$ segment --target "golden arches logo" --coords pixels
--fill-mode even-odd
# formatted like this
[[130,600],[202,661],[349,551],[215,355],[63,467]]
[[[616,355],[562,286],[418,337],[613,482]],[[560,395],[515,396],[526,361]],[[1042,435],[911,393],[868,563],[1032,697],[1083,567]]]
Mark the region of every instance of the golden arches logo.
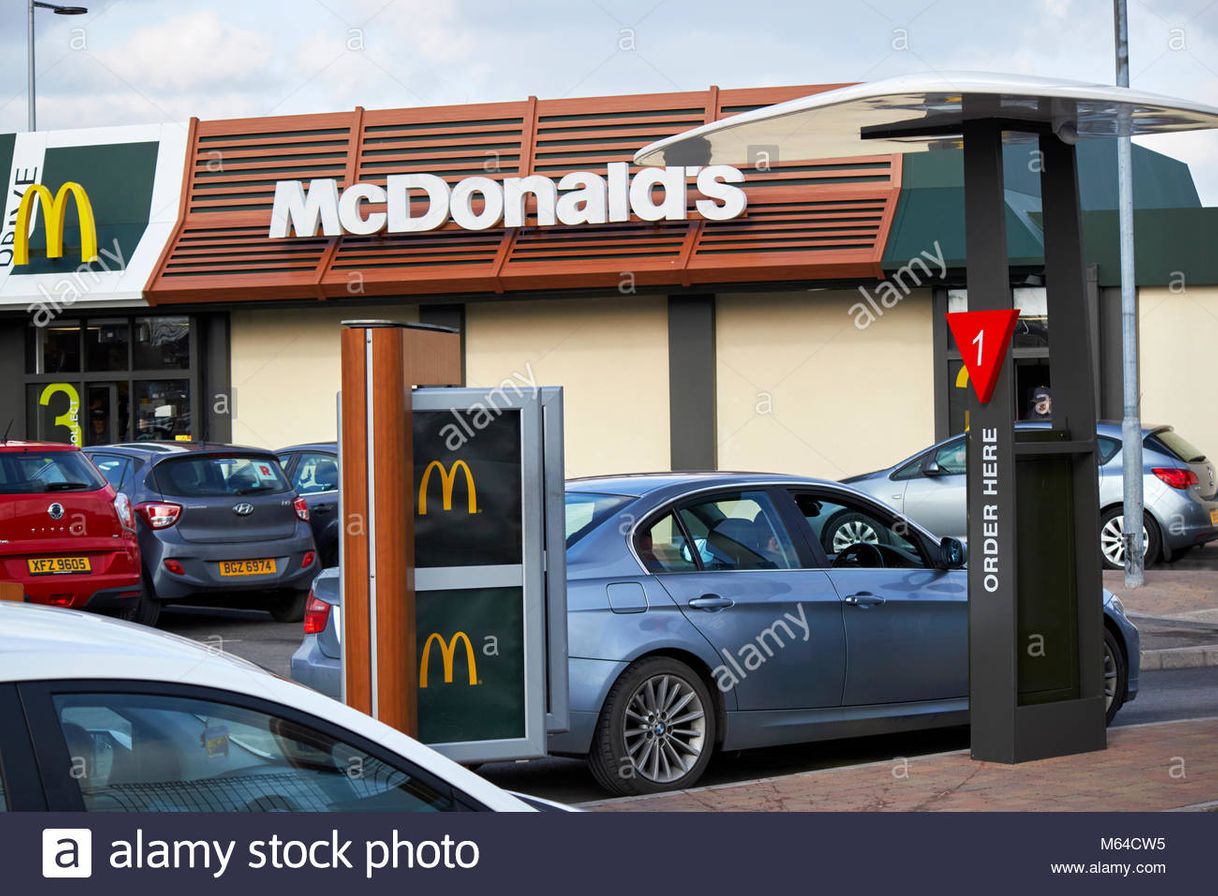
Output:
[[[959,389],[967,389],[969,382],[969,375],[967,367],[962,365],[955,378],[955,387]],[[970,413],[968,409],[964,410],[964,430],[967,432],[970,428]]]
[[475,651],[471,641],[464,631],[458,631],[447,641],[441,634],[433,632],[429,635],[424,645],[420,659],[419,688],[427,688],[430,652],[433,643],[438,643],[442,659],[443,681],[448,684],[453,682],[455,656],[458,645],[464,645],[469,686],[478,686],[477,669]]
[[449,512],[452,508],[453,492],[458,471],[464,473],[467,490],[467,507],[470,514],[477,513],[476,487],[472,471],[465,461],[458,459],[449,468],[437,460],[431,461],[425,469],[419,484],[418,516],[426,516],[428,512],[427,507],[428,486],[433,469],[440,472],[442,509]]
[[63,243],[68,197],[74,198],[78,213],[81,242],[81,257],[83,262],[92,262],[98,259],[97,233],[93,210],[88,195],[79,183],[64,182],[53,197],[47,186],[39,184],[30,185],[22,196],[16,215],[13,257],[15,266],[29,264],[29,242],[30,220],[36,203],[40,202],[44,212],[47,258],[61,258],[64,253]]

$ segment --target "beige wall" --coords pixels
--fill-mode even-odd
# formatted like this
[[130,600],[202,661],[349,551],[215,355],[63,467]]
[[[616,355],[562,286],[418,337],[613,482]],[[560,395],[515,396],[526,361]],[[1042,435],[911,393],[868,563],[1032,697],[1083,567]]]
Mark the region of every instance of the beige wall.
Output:
[[[231,371],[235,402],[233,442],[276,449],[295,443],[336,438],[336,398],[340,380],[340,356],[339,333],[342,321],[362,316],[351,308],[335,308],[322,305],[316,308],[273,308],[262,310],[234,310],[231,314]],[[417,309],[414,305],[396,307],[378,306],[370,316],[383,319],[417,321]]]
[[1154,424],[1170,424],[1210,458],[1218,456],[1218,417],[1206,386],[1213,380],[1218,364],[1218,287],[1190,287],[1186,291],[1174,293],[1167,288],[1140,288],[1139,294],[1141,414],[1144,421]]
[[837,478],[890,465],[934,441],[932,306],[930,290],[916,291],[861,330],[848,309],[862,298],[856,289],[720,295],[716,306],[719,469],[792,473]]
[[[933,442],[933,352],[930,292],[916,292],[861,331],[848,310],[860,297],[856,290],[719,295],[716,310],[719,467],[725,470],[764,470],[839,477],[888,465]],[[466,372],[468,385],[492,387],[513,375],[565,388],[567,474],[571,476],[670,469],[667,297],[628,297],[609,294],[590,299],[480,302],[466,305]],[[232,311],[232,381],[236,395],[233,441],[272,448],[336,436],[334,399],[340,380],[338,336],[341,322],[358,314],[324,305],[320,307]],[[417,320],[417,306],[378,307],[374,316],[405,321]],[[1151,341],[1144,333],[1145,371],[1151,367]],[[1187,428],[1186,433],[1199,441],[1201,429]],[[1218,292],[1211,300],[1218,315]]]
[[666,470],[670,467],[667,325],[666,297],[626,297],[614,294],[586,300],[498,301],[469,304],[466,308],[466,369],[468,386],[492,387],[515,375],[540,384],[565,387],[566,472],[569,477],[604,473]]

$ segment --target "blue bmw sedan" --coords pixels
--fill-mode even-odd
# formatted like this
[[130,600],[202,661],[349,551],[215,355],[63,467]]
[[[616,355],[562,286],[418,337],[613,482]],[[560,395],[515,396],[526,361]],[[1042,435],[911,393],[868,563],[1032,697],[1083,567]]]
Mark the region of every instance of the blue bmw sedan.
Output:
[[[567,482],[568,611],[571,730],[549,737],[550,753],[586,757],[598,782],[617,795],[687,788],[698,780],[716,749],[731,750],[965,724],[968,718],[967,584],[962,543],[951,538],[940,540],[876,500],[839,484],[789,476],[709,473],[599,477]],[[307,636],[292,660],[292,677],[335,696],[339,689],[338,571],[328,571],[317,579],[305,622]],[[1139,636],[1116,597],[1104,591],[1104,676],[1109,719],[1138,692]],[[879,534],[852,540],[849,532]]]

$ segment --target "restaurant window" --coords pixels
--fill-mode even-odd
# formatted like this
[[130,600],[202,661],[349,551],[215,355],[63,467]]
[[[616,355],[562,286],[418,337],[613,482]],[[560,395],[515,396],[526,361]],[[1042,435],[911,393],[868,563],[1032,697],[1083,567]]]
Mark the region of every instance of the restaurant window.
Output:
[[199,380],[189,316],[109,315],[82,319],[65,319],[28,330],[26,368],[27,430],[31,438],[86,446],[145,440],[184,440],[194,436],[195,417],[193,406]]
[[[1042,287],[1014,287],[1013,292],[1014,307],[1021,312],[1011,341],[1011,352],[1015,367],[1015,405],[1011,410],[1013,420],[1022,420],[1030,415],[1036,390],[1051,387],[1049,380],[1049,330],[1046,289]],[[943,436],[964,432],[968,423],[968,395],[971,387],[961,354],[946,326],[944,330],[945,345],[939,346],[938,361],[946,366],[946,405],[947,429]],[[966,289],[947,289],[946,310],[949,314],[968,310]]]

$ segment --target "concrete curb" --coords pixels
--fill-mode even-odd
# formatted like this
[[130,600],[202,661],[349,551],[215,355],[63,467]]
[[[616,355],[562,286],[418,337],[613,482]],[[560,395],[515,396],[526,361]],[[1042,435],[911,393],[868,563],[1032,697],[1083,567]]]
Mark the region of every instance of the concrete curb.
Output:
[[1200,645],[1196,646],[1140,651],[1141,671],[1150,671],[1218,667],[1218,645]]

